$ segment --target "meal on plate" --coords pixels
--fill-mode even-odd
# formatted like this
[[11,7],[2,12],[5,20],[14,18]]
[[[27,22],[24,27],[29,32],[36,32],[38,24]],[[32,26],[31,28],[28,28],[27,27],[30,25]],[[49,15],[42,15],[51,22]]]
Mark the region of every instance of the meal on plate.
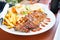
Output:
[[34,32],[38,31],[42,29],[41,27],[45,27],[46,24],[47,26],[50,21],[50,18],[48,18],[46,13],[44,11],[39,5],[35,4],[29,5],[24,5],[18,4],[9,8],[7,13],[3,21],[3,24],[7,26],[8,29],[14,28],[16,31],[24,32],[28,32],[33,31]]

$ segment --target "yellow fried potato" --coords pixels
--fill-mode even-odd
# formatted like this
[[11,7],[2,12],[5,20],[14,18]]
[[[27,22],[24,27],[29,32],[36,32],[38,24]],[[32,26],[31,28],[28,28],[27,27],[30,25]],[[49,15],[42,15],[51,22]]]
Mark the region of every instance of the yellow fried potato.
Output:
[[7,22],[3,21],[2,25],[3,24],[5,25],[8,26]]
[[12,22],[11,24],[7,18],[4,18],[9,25],[13,27],[15,26],[12,24]]
[[8,29],[14,28],[11,26],[7,26]]

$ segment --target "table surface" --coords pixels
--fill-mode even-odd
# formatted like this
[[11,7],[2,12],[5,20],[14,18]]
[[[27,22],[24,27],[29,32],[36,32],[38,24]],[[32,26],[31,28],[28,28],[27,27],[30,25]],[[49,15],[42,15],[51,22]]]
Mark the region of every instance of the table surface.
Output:
[[55,34],[59,21],[60,14],[58,13],[54,15],[56,16],[56,22],[54,26],[49,30],[41,34],[30,36],[24,36],[14,35],[6,32],[1,29],[0,30],[0,40],[53,40]]
[[55,25],[49,30],[41,34],[30,36],[21,36],[10,34],[6,32],[1,29],[0,30],[0,40],[53,40],[55,34],[58,24],[59,20],[58,22],[60,15],[58,12],[56,15],[55,15],[57,20],[56,21]]

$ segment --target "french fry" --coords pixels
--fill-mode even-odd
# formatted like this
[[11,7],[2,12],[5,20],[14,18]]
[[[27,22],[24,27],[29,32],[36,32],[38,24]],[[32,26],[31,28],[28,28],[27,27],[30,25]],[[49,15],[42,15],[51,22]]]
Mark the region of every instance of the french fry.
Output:
[[13,24],[16,25],[16,18],[15,20],[16,16],[14,14],[13,19]]
[[3,21],[2,25],[3,24],[8,26],[7,22]]
[[7,14],[6,15],[5,17],[7,18],[10,18],[11,14],[9,13]]
[[11,29],[13,27],[11,26],[7,26],[8,29]]
[[9,8],[8,12],[5,17],[4,19],[5,21],[4,20],[2,24],[6,25],[8,27],[6,28],[10,28],[9,29],[14,27],[15,26],[17,21],[19,18],[20,17],[16,15],[18,14],[14,13],[16,12],[15,7],[11,8],[13,7]]
[[13,27],[15,26],[12,24],[12,22],[11,24],[7,18],[4,18],[9,25]]

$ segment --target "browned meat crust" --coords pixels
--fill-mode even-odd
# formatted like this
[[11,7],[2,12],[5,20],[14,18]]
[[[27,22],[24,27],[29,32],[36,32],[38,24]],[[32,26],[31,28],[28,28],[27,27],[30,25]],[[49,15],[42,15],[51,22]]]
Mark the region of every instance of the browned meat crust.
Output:
[[38,11],[35,10],[33,11],[18,21],[16,26],[15,29],[15,30],[23,32],[29,32],[31,30],[39,28],[39,26],[40,22],[41,22],[45,19],[47,15],[45,13]]

